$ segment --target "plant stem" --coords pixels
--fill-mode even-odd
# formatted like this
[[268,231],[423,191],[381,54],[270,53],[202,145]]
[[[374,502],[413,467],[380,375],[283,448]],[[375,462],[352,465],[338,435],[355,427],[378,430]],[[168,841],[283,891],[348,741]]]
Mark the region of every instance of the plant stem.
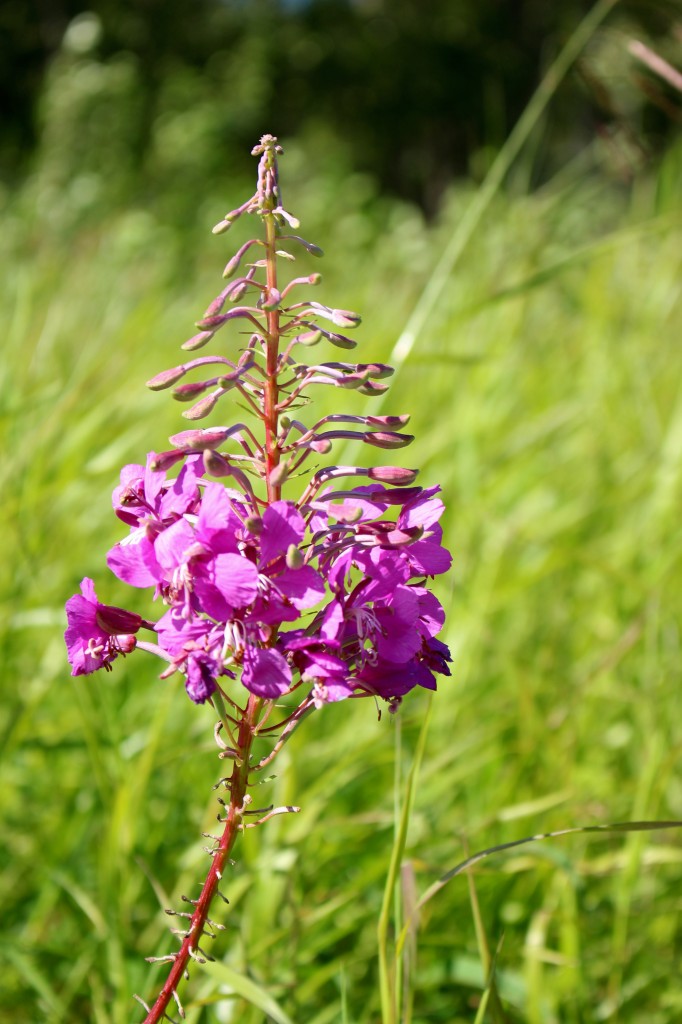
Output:
[[[278,425],[278,369],[280,328],[279,323],[279,311],[275,309],[267,312],[267,331],[266,380],[264,392],[264,404],[266,447],[266,473],[267,499],[269,503],[279,500],[281,493],[281,484],[272,480],[272,472],[280,462],[280,449],[277,441]],[[264,216],[266,236],[266,266],[268,294],[272,295],[277,289],[276,227],[274,217],[266,212]]]
[[205,928],[210,908],[217,891],[231,850],[242,825],[244,800],[247,790],[250,754],[264,700],[251,694],[239,725],[237,755],[228,784],[230,800],[227,806],[224,828],[214,855],[213,861],[192,914],[187,934],[183,939],[180,950],[175,956],[170,972],[156,1001],[145,1019],[144,1024],[156,1024],[162,1019],[183,975],[187,970],[190,960],[195,959],[202,963],[205,959],[198,950]]

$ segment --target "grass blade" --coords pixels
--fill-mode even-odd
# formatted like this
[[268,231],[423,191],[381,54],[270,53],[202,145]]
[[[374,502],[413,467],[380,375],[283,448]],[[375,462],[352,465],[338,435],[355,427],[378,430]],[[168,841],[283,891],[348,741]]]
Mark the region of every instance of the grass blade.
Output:
[[398,1005],[400,994],[391,990],[388,947],[388,934],[391,906],[405,847],[407,832],[413,801],[414,788],[424,754],[431,714],[432,702],[429,698],[412,765],[407,780],[399,826],[395,835],[377,928],[380,992],[383,1024],[396,1024],[398,1017]]

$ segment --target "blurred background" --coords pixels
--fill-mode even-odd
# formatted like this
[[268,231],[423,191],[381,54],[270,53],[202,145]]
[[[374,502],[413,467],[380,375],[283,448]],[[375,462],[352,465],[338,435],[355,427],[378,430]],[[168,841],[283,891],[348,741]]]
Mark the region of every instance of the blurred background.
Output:
[[[216,239],[210,227],[253,192],[255,163],[249,151],[265,131],[280,136],[285,203],[325,254],[320,300],[363,313],[360,358],[393,360],[398,368],[384,412],[411,412],[416,441],[403,460],[443,487],[454,570],[436,589],[447,610],[454,671],[436,694],[411,819],[401,889],[404,906],[471,851],[550,829],[642,818],[681,819],[682,405],[681,199],[682,7],[678,1],[408,0],[99,0],[0,3],[0,298],[4,335],[0,380],[2,484],[0,888],[3,912],[0,1006],[16,1024],[138,1021],[133,991],[150,1000],[161,976],[142,959],[170,949],[162,908],[193,894],[206,864],[199,835],[215,818],[212,716],[188,703],[177,680],[158,682],[156,666],[137,656],[94,678],[71,680],[63,648],[64,602],[88,574],[106,603],[132,605],[130,596],[105,568],[105,552],[122,534],[108,502],[121,465],[162,446],[184,422],[170,397],[145,392],[143,381],[178,361],[179,346],[220,286],[222,267],[247,226]],[[276,1018],[255,1006],[240,977],[305,1024],[379,1021],[375,929],[393,840],[394,813],[426,714],[428,695],[411,694],[396,721],[364,701],[328,708],[309,720],[285,750],[264,802],[301,804],[303,812],[249,833],[238,852],[215,965],[196,972],[185,996],[189,1021],[257,1023]],[[480,932],[494,951],[505,1020],[541,1024],[622,1021],[674,1024],[682,1015],[680,982],[682,836],[663,832],[614,837],[569,837],[490,858],[476,870],[474,887],[457,877],[424,908],[406,967],[405,1023],[473,1022],[486,984]],[[366,399],[343,392],[343,410],[365,412]]]

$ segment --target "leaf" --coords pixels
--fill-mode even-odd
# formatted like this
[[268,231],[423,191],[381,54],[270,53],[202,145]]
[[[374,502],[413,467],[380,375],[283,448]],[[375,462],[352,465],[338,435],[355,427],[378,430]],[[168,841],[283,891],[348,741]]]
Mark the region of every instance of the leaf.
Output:
[[233,992],[261,1010],[272,1020],[279,1024],[293,1024],[292,1020],[281,1008],[275,1000],[254,981],[225,964],[220,962],[207,963],[202,966],[202,970],[212,976],[215,981],[230,988]]

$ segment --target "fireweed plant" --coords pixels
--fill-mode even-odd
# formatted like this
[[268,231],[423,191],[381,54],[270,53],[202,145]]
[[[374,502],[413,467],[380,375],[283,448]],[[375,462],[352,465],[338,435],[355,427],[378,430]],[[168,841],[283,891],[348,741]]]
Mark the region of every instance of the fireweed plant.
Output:
[[[259,236],[246,241],[224,267],[229,282],[197,322],[198,332],[181,347],[189,353],[206,346],[226,324],[236,323],[243,332],[226,347],[229,354],[200,355],[160,373],[147,383],[153,391],[172,387],[175,399],[195,402],[183,415],[192,422],[208,416],[229,392],[237,393],[254,421],[185,430],[171,437],[171,450],[148,453],[145,465],[125,465],[113,495],[114,512],[129,531],[107,554],[108,568],[132,587],[151,588],[164,608],[157,622],[99,601],[90,578],[67,603],[66,643],[73,676],[111,669],[115,659],[141,649],[165,663],[161,678],[181,678],[190,700],[211,705],[216,714],[215,739],[232,771],[219,781],[222,833],[212,838],[211,865],[199,895],[180,916],[179,950],[150,960],[168,962],[170,971],[152,1008],[137,996],[147,1012],[146,1024],[162,1019],[172,999],[184,1017],[177,987],[193,961],[210,959],[204,945],[216,926],[208,916],[238,833],[292,807],[253,808],[249,789],[305,717],[327,704],[370,697],[396,711],[405,695],[415,687],[436,688],[435,674],[448,674],[449,650],[437,637],[444,623],[444,610],[425,584],[427,579],[448,570],[452,557],[442,545],[440,488],[413,486],[418,471],[394,466],[317,465],[337,441],[356,440],[381,450],[402,449],[414,439],[402,431],[408,415],[367,416],[339,413],[299,421],[297,411],[308,407],[315,384],[354,390],[367,397],[384,394],[392,368],[381,363],[301,362],[297,355],[324,340],[345,351],[357,345],[343,332],[359,325],[359,315],[298,296],[302,288],[319,284],[319,273],[282,282],[279,269],[294,260],[297,246],[318,257],[322,250],[295,233],[299,222],[283,207],[276,159],[282,151],[275,138],[266,134],[252,152],[259,160],[256,193],[212,229],[224,234],[245,213],[258,218]],[[257,736],[273,741],[271,751],[256,762],[251,751]],[[203,379],[178,383],[194,370]]]

